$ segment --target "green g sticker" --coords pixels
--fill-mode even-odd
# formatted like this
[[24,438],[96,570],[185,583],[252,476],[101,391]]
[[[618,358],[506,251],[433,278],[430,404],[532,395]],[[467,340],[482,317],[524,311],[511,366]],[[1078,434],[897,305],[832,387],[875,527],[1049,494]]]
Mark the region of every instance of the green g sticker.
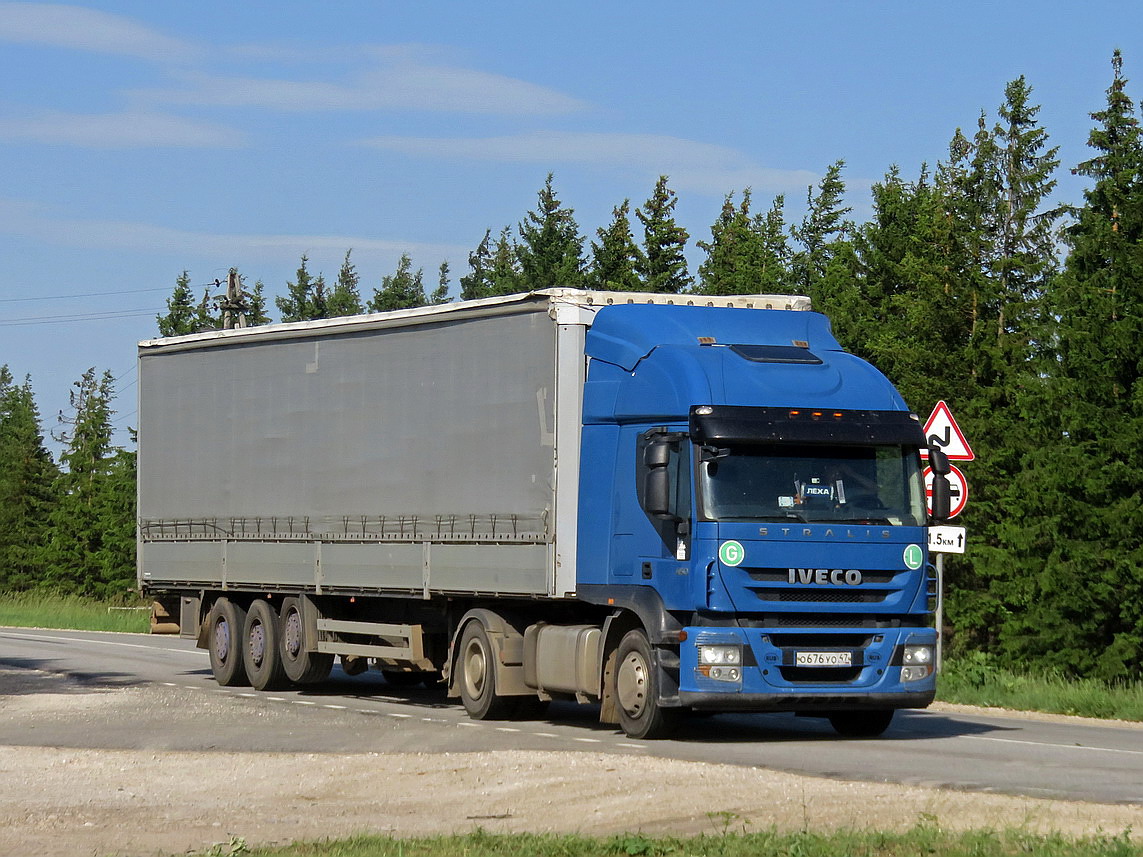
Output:
[[905,548],[903,555],[903,560],[906,567],[911,570],[917,570],[923,565],[924,559],[924,553],[921,547],[916,544],[911,544]]
[[719,549],[719,558],[722,563],[728,566],[735,567],[742,563],[745,558],[745,551],[742,545],[738,541],[730,540],[723,543]]

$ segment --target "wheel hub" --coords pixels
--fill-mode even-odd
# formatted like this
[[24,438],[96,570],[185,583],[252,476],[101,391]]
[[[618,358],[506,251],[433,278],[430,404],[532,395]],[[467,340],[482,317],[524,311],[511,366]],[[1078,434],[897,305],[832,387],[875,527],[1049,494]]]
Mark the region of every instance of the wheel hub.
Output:
[[469,644],[465,653],[464,664],[464,681],[470,697],[474,699],[480,698],[484,691],[487,668],[485,653],[478,641],[474,640]]
[[646,696],[648,684],[648,666],[638,652],[629,652],[619,666],[616,684],[619,703],[627,714],[636,718],[641,715],[647,704]]
[[230,635],[229,624],[226,619],[220,619],[215,623],[213,644],[215,653],[219,661],[225,663],[229,655],[230,643]]

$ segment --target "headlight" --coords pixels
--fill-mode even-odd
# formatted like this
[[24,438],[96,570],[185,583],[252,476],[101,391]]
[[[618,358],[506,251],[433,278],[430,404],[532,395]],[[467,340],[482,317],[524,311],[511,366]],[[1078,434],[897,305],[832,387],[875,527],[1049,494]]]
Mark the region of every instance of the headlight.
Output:
[[918,681],[930,677],[933,672],[934,651],[932,645],[905,645],[903,652],[903,664],[901,672],[901,678],[902,682]]
[[905,645],[903,657],[905,665],[924,665],[931,664],[933,660],[933,648],[928,645]]
[[732,645],[699,645],[698,650],[699,663],[703,665],[737,665],[742,663],[742,651],[740,646]]

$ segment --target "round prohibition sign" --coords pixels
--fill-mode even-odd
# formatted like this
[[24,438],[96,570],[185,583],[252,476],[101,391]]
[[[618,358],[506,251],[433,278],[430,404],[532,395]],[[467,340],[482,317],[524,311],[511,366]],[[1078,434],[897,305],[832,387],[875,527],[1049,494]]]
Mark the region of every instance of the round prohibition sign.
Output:
[[[968,497],[968,488],[967,481],[963,473],[956,467],[950,464],[950,472],[948,476],[950,484],[950,494],[951,506],[949,518],[955,517],[963,511],[966,505]],[[933,475],[931,467],[926,467],[923,472],[927,508],[929,513],[932,514],[932,491]]]
[[728,566],[734,567],[739,565],[745,558],[745,551],[742,545],[738,541],[732,540],[721,543],[719,550],[719,558],[722,563]]

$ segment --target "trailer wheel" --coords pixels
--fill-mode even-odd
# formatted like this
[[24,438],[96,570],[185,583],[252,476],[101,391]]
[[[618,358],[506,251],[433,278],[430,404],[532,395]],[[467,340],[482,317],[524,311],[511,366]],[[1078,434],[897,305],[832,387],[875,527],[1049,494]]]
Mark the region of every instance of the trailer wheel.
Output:
[[330,674],[334,659],[332,654],[307,651],[307,647],[300,600],[294,596],[283,599],[280,617],[279,649],[284,673],[289,680],[298,685],[314,684],[325,680]]
[[656,668],[653,658],[650,643],[642,630],[632,630],[623,637],[617,649],[613,691],[620,725],[626,735],[633,738],[657,738],[667,736],[676,726],[682,714],[678,709],[665,709],[659,705]]
[[258,690],[276,690],[286,686],[287,682],[280,653],[280,636],[279,619],[276,611],[267,601],[259,599],[251,605],[244,624],[242,654],[244,667],[253,687]]
[[878,737],[889,727],[894,715],[894,710],[854,710],[834,712],[829,715],[830,723],[837,732],[844,737],[861,738]]
[[249,684],[242,653],[242,634],[246,616],[246,610],[226,598],[219,598],[213,603],[208,618],[208,638],[211,669],[218,684],[222,686],[244,686]]
[[496,691],[495,668],[495,653],[486,631],[479,621],[471,621],[466,627],[461,639],[459,650],[460,693],[464,706],[470,717],[477,720],[497,720],[510,718],[516,708],[516,698],[499,696]]

